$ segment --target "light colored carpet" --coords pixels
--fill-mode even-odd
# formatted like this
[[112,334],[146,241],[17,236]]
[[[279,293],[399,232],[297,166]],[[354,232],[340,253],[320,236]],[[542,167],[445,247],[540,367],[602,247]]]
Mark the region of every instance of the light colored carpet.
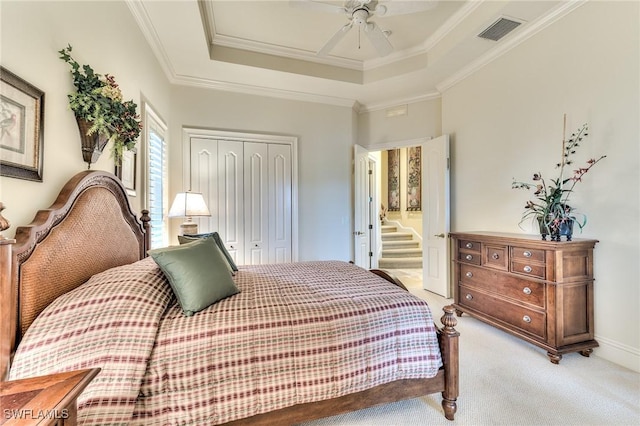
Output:
[[[442,425],[640,425],[640,374],[624,368],[598,357],[597,350],[588,359],[576,353],[565,354],[559,365],[550,364],[545,350],[520,340],[464,314],[458,321],[457,329],[460,333],[460,393],[455,421],[450,422],[443,417],[440,394],[378,406],[346,414],[304,423],[304,426],[365,426]],[[398,274],[412,293],[428,301],[438,325],[442,307],[453,302],[423,290],[419,282]]]

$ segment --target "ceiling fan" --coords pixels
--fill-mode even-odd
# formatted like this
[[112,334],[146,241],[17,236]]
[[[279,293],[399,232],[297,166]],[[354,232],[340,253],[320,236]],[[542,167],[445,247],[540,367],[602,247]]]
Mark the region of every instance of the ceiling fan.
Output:
[[391,53],[394,49],[388,38],[389,31],[384,31],[375,23],[368,19],[374,16],[390,16],[420,12],[428,10],[436,6],[437,1],[405,1],[399,2],[379,0],[345,0],[343,6],[311,0],[293,1],[289,3],[294,6],[324,12],[342,14],[347,16],[348,22],[337,31],[317,53],[318,56],[327,56],[330,52],[354,25],[358,27],[368,38],[380,56],[385,56]]

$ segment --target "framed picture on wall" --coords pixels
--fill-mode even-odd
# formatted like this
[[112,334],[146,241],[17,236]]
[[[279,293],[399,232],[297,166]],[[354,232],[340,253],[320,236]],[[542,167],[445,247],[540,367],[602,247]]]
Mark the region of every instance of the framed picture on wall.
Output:
[[388,156],[388,211],[400,211],[400,149],[387,150]]
[[14,74],[3,67],[0,67],[0,175],[22,179],[43,182],[43,141],[44,119],[44,92]]
[[134,151],[124,150],[122,156],[121,166],[116,165],[115,174],[122,182],[129,196],[136,196],[136,170],[137,156]]
[[421,146],[407,148],[407,211],[421,211]]

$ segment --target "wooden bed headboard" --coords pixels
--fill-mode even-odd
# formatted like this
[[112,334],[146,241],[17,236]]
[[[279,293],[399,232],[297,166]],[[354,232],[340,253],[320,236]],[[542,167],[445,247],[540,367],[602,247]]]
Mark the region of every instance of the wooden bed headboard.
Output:
[[[3,351],[10,347],[10,353],[0,353],[0,364],[7,363],[27,329],[42,310],[59,296],[81,285],[93,275],[113,267],[135,262],[145,257],[149,246],[149,217],[147,211],[143,211],[141,219],[137,219],[130,206],[123,185],[116,176],[108,172],[88,170],[77,174],[67,182],[52,205],[48,209],[39,211],[30,225],[17,227],[12,257],[11,289],[1,292],[12,296],[2,300],[2,322],[10,321],[10,345],[2,344]],[[0,365],[0,377],[6,370],[8,365]]]

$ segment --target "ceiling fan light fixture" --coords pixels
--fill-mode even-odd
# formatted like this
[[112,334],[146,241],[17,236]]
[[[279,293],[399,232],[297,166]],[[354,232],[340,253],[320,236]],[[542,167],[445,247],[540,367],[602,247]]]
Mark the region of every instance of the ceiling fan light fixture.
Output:
[[431,0],[406,2],[402,1],[395,2],[390,0],[385,5],[379,4],[386,0],[344,0],[343,6],[311,0],[302,0],[296,1],[290,0],[290,4],[312,10],[345,14],[349,22],[334,34],[317,53],[318,56],[327,56],[330,52],[354,25],[366,34],[381,58],[391,53],[394,49],[388,39],[391,32],[380,28],[375,22],[370,22],[369,19],[375,16],[391,16],[423,12],[437,6],[438,0]]

